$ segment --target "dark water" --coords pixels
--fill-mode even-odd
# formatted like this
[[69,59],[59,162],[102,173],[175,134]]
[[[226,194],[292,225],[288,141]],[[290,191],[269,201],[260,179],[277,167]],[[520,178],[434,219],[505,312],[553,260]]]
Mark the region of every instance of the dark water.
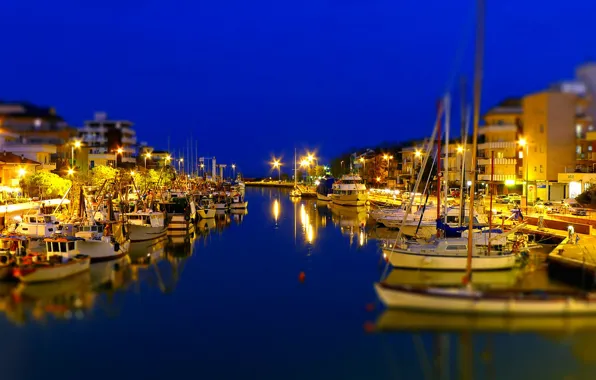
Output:
[[[197,238],[191,244],[162,242],[134,248],[131,265],[126,261],[95,266],[90,274],[43,287],[21,288],[6,284],[0,287],[0,331],[1,379],[297,379],[596,379],[596,332],[572,333],[577,327],[596,325],[591,319],[564,324],[553,321],[536,321],[546,332],[517,333],[519,326],[498,321],[492,323],[447,317],[385,312],[380,307],[370,312],[366,306],[375,300],[372,284],[379,278],[383,265],[371,225],[361,234],[360,225],[366,221],[366,213],[345,209],[330,209],[313,201],[291,201],[284,192],[272,189],[247,189],[249,208],[247,215],[225,215],[212,222],[200,225]],[[380,329],[401,329],[401,332],[365,332],[377,322]]]

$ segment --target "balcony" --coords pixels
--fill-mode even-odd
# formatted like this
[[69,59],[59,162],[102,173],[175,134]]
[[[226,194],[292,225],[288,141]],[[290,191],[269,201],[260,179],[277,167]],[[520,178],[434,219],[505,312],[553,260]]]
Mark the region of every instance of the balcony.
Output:
[[478,144],[478,150],[497,149],[509,149],[513,148],[514,149],[518,146],[516,141],[509,141],[505,142],[493,142]]
[[[516,176],[512,174],[506,175],[508,174],[494,174],[493,177],[493,181],[503,182],[507,180],[516,180]],[[478,180],[481,181],[490,181],[491,179],[491,175],[489,174],[482,174],[478,175]]]
[[121,138],[122,144],[126,144],[135,145],[137,141],[136,137],[124,137],[124,136]]
[[[497,165],[516,165],[517,163],[517,159],[513,158],[495,158],[494,160],[494,164]],[[478,159],[478,165],[481,166],[491,165],[491,159]]]

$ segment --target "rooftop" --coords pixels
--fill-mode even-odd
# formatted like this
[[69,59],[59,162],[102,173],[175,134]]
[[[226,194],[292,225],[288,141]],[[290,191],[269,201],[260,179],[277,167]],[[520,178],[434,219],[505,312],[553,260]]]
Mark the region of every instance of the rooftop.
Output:
[[5,164],[26,164],[41,165],[39,162],[20,156],[10,152],[2,151],[4,152],[0,152],[0,163]]
[[39,106],[29,102],[23,101],[4,101],[0,100],[0,115],[15,118],[23,117],[24,118],[41,118],[45,120],[60,121],[64,121],[64,119],[58,115],[56,113],[55,109],[51,107]]

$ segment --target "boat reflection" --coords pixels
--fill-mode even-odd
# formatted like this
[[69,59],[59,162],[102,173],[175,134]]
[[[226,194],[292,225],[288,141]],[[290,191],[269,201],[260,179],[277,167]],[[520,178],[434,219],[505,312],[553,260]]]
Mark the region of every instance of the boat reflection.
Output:
[[[428,286],[428,285],[443,286],[459,286],[462,282],[462,272],[454,271],[413,270],[393,268],[386,279],[387,283],[393,285]],[[492,288],[510,288],[518,284],[519,280],[523,277],[521,270],[513,270],[509,271],[480,271],[474,274],[474,284],[478,286],[489,286]]]
[[331,208],[332,220],[335,226],[339,227],[342,233],[349,236],[350,245],[354,244],[354,240],[357,238],[358,246],[364,246],[368,240],[368,236],[366,232],[366,227],[368,219],[367,208],[365,207],[354,207],[340,206],[335,204],[331,204],[327,207]]

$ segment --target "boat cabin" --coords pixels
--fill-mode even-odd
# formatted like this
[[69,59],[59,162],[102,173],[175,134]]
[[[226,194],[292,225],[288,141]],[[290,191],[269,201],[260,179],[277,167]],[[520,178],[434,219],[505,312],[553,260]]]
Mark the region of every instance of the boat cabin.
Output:
[[160,212],[139,212],[137,213],[127,213],[126,215],[127,223],[133,225],[145,226],[156,227],[164,227],[164,214]]
[[363,181],[361,177],[356,175],[343,175],[340,180],[335,181],[332,185],[333,194],[338,195],[343,195],[366,194],[366,186]]
[[51,238],[43,239],[46,245],[46,249],[47,259],[50,260],[55,256],[63,258],[72,258],[76,256],[80,253],[76,242],[85,239],[74,237],[68,237],[63,237]]
[[27,236],[40,237],[48,237],[55,233],[60,232],[62,229],[59,222],[54,215],[42,214],[35,215],[25,215],[22,222],[17,225],[16,232]]
[[0,238],[0,255],[14,255],[25,256],[29,241],[25,236],[17,235],[2,235]]

